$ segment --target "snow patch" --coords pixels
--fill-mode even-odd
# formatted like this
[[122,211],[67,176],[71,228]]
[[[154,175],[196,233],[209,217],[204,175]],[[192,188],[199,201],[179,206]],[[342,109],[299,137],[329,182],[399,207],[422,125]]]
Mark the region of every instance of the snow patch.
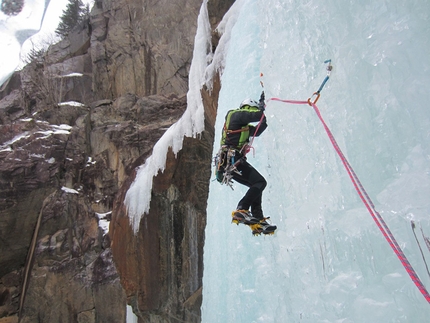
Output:
[[60,130],[71,130],[72,128],[72,126],[65,124],[62,124],[58,125],[52,125],[52,128]]
[[109,228],[110,220],[108,220],[108,215],[112,215],[112,211],[108,211],[110,212],[102,213],[95,213],[99,220],[99,226],[103,231],[104,234],[102,235],[106,235],[109,231]]
[[86,167],[90,167],[91,165],[95,165],[96,163],[96,161],[94,161],[93,162],[92,157],[88,157],[87,164],[86,162]]
[[36,138],[38,139],[45,139],[52,135],[61,134],[70,134],[70,130],[73,128],[71,126],[63,124],[59,125],[51,125],[52,130],[41,131],[37,131],[36,134],[41,134],[45,136],[41,137]]
[[0,146],[1,151],[6,150],[11,150],[11,148],[10,146],[16,142],[17,142],[22,139],[29,138],[30,136],[29,132],[27,131],[25,132],[20,134],[16,136],[12,139],[6,142]]
[[12,151],[11,147],[9,146],[10,147],[2,148],[1,147],[0,152]]
[[75,101],[66,101],[68,102],[62,102],[57,104],[60,106],[72,106],[81,107],[85,106],[85,104]]
[[61,190],[67,193],[74,194],[79,194],[79,192],[74,189],[68,188],[63,186],[61,189],[63,189]]
[[40,159],[45,158],[45,154],[38,154],[32,153],[31,152],[30,157],[37,158],[42,158]]
[[72,73],[62,76],[60,76],[64,78],[69,77],[81,77],[84,75],[81,73]]

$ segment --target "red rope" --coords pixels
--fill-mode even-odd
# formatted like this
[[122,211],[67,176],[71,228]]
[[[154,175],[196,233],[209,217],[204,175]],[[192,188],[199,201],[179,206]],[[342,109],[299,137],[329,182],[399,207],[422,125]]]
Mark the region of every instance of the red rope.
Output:
[[375,222],[390,246],[404,267],[406,271],[412,280],[424,297],[430,304],[430,296],[425,287],[419,278],[403,252],[397,242],[381,215],[375,210],[375,206],[362,185],[353,169],[344,155],[327,125],[324,120],[315,102],[311,102],[310,100],[306,101],[282,100],[278,98],[271,98],[270,100],[294,104],[308,104],[312,106],[318,117],[323,125],[326,132],[335,150],[339,156],[356,190],[362,201]]
[[[251,141],[242,148],[243,150],[242,152],[243,156],[246,156],[248,152],[252,149],[255,154],[255,150],[253,146],[252,146],[255,136],[255,135],[258,131],[261,124],[263,120],[265,115],[263,111],[263,113],[256,128],[254,132],[254,134],[251,139]],[[246,149],[243,149],[244,148]]]

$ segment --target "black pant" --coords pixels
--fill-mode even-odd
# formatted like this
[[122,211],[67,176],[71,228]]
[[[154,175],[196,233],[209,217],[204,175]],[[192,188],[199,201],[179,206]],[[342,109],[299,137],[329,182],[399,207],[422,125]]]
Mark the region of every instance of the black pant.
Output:
[[265,178],[251,165],[244,159],[242,159],[241,163],[237,166],[237,170],[242,174],[238,174],[235,172],[233,172],[233,179],[237,182],[250,188],[248,190],[243,198],[239,201],[237,209],[249,210],[251,208],[252,215],[257,218],[261,219],[263,218],[262,203],[262,194],[267,184]]

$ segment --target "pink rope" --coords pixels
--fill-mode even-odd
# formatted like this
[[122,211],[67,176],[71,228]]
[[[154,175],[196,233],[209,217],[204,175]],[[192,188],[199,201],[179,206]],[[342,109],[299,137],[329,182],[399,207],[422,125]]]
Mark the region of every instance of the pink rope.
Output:
[[[272,100],[273,101],[278,101],[286,103],[299,104],[308,104],[308,101],[300,101],[288,100],[284,100],[277,98],[270,98],[268,101],[268,102]],[[250,143],[246,145],[246,146],[243,152],[242,152],[245,157],[247,153],[252,149],[255,154],[255,150],[253,146],[252,146],[255,136],[255,134],[251,139]],[[265,115],[264,113],[263,113],[258,124],[254,133],[257,133],[260,126]]]
[[250,142],[244,146],[244,151],[242,152],[243,156],[247,156],[245,155],[252,149],[255,155],[255,150],[253,146],[252,146],[255,136],[256,132],[257,133],[260,126],[265,115],[263,111],[263,113],[256,128],[253,136],[252,137]]
[[425,298],[429,304],[430,302],[430,296],[425,287],[419,278],[403,252],[397,242],[381,215],[375,210],[375,206],[365,190],[359,179],[338,145],[333,135],[324,120],[316,104],[309,100],[306,101],[282,100],[278,98],[271,98],[270,100],[294,104],[307,104],[312,106],[318,117],[323,125],[326,132],[334,148],[341,160],[357,192],[368,211],[390,246],[402,264],[408,274],[414,283]]

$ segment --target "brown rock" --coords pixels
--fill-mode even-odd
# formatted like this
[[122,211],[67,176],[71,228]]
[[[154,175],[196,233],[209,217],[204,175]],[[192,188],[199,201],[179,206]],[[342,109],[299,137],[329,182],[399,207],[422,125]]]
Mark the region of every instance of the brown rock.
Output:
[[[90,23],[50,49],[44,59],[34,62],[12,77],[0,90],[0,322],[16,322],[19,312],[22,322],[124,322],[127,301],[143,322],[199,322],[203,267],[203,247],[205,216],[219,80],[215,80],[213,89],[204,89],[202,95],[205,105],[205,130],[199,138],[184,138],[183,148],[178,154],[168,153],[165,171],[154,178],[150,213],[143,218],[137,237],[132,231],[123,205],[124,195],[135,176],[135,168],[145,162],[154,145],[168,128],[180,118],[186,108],[186,94],[196,26],[201,0],[185,1],[122,1],[97,0],[91,14]],[[233,1],[210,1],[211,24],[215,27]],[[111,232],[107,236],[99,225],[110,221]],[[85,105],[58,105],[65,101],[78,101]],[[58,77],[80,72],[82,76]]]

